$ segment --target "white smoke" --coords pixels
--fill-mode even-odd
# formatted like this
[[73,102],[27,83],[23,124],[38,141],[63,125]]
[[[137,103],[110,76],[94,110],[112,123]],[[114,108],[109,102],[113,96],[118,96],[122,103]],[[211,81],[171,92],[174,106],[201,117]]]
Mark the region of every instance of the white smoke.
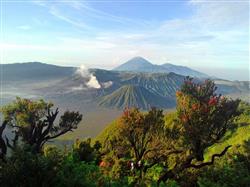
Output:
[[[84,78],[88,79],[88,83],[87,81],[86,85],[89,89],[90,88],[100,89],[101,87],[101,86],[96,77],[95,75],[94,77],[94,74],[89,72],[88,68],[85,67],[87,66],[82,65],[78,68],[77,69],[75,73],[79,75],[83,78]],[[82,90],[84,89],[83,85],[78,86],[80,87],[75,87],[74,90]]]
[[83,65],[79,66],[81,67],[78,67],[75,73],[79,75],[84,78],[88,78],[90,75],[90,74],[87,67]]
[[108,88],[113,85],[113,82],[112,81],[109,81],[102,83],[102,85],[104,88]]
[[101,88],[101,86],[98,81],[96,77],[92,74],[90,74],[90,79],[86,84],[89,88],[93,88],[97,89]]

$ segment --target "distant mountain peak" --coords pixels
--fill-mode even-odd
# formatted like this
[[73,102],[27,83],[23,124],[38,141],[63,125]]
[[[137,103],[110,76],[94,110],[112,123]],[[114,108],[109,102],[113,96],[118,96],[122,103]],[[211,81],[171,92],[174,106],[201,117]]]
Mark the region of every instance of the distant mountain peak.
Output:
[[160,65],[153,64],[147,60],[142,57],[138,56],[133,58],[121,65],[114,69],[114,70],[119,71],[141,72],[150,73],[168,73],[172,72],[176,74],[187,76],[204,78],[210,77],[209,76],[201,72],[197,71],[185,66],[170,64],[172,63],[167,63]]
[[130,64],[141,65],[152,65],[149,61],[142,57],[138,56],[134,57],[123,64],[129,64],[132,65]]
[[149,69],[154,65],[149,62],[149,61],[142,57],[138,56],[134,57],[123,64],[114,69],[114,70],[119,71],[134,71],[134,70],[138,71],[142,70],[146,68],[150,68]]
[[133,60],[143,61],[151,64],[148,60],[140,56],[136,56],[127,61],[135,61]]

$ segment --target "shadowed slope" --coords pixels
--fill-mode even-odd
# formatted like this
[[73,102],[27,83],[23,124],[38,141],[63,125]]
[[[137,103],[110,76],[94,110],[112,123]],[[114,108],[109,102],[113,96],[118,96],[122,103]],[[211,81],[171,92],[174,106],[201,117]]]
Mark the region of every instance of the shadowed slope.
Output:
[[175,104],[165,97],[152,93],[143,87],[139,86],[131,85],[125,85],[120,88],[112,93],[108,95],[101,98],[99,102],[99,105],[107,107],[123,108],[128,107],[137,107],[143,109],[148,109],[151,107],[156,106],[154,107],[164,108],[168,106],[172,106]]

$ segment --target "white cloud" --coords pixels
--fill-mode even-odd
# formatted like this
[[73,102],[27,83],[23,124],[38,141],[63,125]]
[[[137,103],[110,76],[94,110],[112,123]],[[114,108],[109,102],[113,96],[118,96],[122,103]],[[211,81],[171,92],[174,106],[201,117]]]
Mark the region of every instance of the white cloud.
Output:
[[81,21],[76,21],[75,19],[65,15],[66,14],[61,13],[61,11],[53,6],[48,9],[50,9],[49,11],[51,14],[59,19],[64,21],[77,27],[84,29],[91,29],[91,27],[85,23]]
[[108,13],[104,11],[99,10],[92,7],[89,2],[85,1],[78,1],[74,0],[76,1],[65,1],[64,3],[68,4],[70,6],[76,10],[74,11],[78,11],[82,14],[80,15],[85,15],[85,16],[101,20],[116,22],[120,24],[125,24],[123,25],[130,24],[130,25],[134,24],[142,26],[148,26],[148,22],[143,20],[136,19],[132,19],[125,17],[118,16]]
[[[247,68],[249,52],[248,48],[249,10],[249,2],[245,2],[207,1],[193,1],[187,3],[193,14],[187,17],[173,19],[160,22],[156,22],[150,23],[136,19],[133,20],[126,18],[109,14],[91,7],[88,3],[84,2],[75,1],[60,3],[48,3],[41,5],[46,7],[54,17],[82,30],[88,30],[88,36],[73,35],[67,34],[57,38],[58,42],[54,46],[10,44],[6,45],[7,50],[18,49],[25,50],[30,54],[30,50],[36,51],[41,50],[49,51],[54,54],[54,59],[71,62],[84,62],[89,65],[94,64],[101,68],[109,66],[110,67],[116,66],[134,56],[140,55],[158,63],[163,63],[164,58],[170,62],[189,66],[202,67],[230,66],[233,67]],[[93,23],[100,23],[104,24],[112,22],[115,26],[119,25],[116,30],[108,28],[101,27],[97,24],[93,27]],[[64,9],[69,11],[62,11],[65,5],[71,5]]]
[[236,29],[246,29],[247,24],[249,27],[249,1],[205,1],[200,1],[195,0],[191,1],[190,0],[190,5],[192,5],[196,12],[193,18],[198,23],[206,28],[213,29],[223,30],[224,29]]

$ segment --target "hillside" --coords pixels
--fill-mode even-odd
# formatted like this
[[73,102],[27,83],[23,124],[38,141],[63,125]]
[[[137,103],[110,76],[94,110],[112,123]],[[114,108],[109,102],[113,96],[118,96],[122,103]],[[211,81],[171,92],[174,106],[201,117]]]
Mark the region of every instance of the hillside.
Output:
[[129,85],[125,85],[120,88],[112,93],[108,95],[101,98],[99,102],[98,102],[100,106],[123,109],[123,108],[128,107],[135,107],[143,109],[149,109],[150,107],[167,108],[174,106],[174,102],[162,96],[152,93],[145,88],[141,86]]
[[[215,144],[209,148],[206,152],[206,157],[204,158],[209,159],[213,153],[220,152],[225,147],[229,145],[234,145],[234,146],[242,144],[245,141],[250,140],[250,121],[249,110],[248,113],[244,113],[237,117],[235,121],[235,127],[227,132],[222,140],[216,144]],[[115,136],[116,136],[119,119],[117,119],[107,125],[105,129],[94,139],[103,143],[108,139],[110,139]],[[165,124],[172,124],[176,117],[176,113],[174,112],[170,112],[165,115]]]
[[160,67],[166,69],[166,71],[170,72],[174,72],[174,73],[186,76],[197,77],[204,78],[208,78],[209,76],[205,74],[195,70],[188,67],[177,65],[172,64],[168,63],[165,64],[161,65],[160,66]]
[[183,66],[176,65],[168,63],[167,63],[160,65],[153,64],[147,60],[141,57],[135,57],[122,64],[114,69],[115,71],[119,71],[138,72],[157,73],[168,73],[172,72],[180,75],[187,76],[197,77],[201,78],[205,78],[209,77],[209,76],[205,74],[187,67]]
[[1,67],[3,75],[2,73],[3,80],[4,82],[9,81],[38,81],[54,79],[59,79],[67,77],[71,75],[75,70],[75,68],[71,67],[65,67],[48,64],[43,63],[39,62],[26,62],[28,63],[24,63],[4,64],[0,64],[0,69]]
[[[151,106],[156,106],[162,108],[168,108],[173,106],[175,102],[175,93],[183,83],[185,76],[174,73],[156,73],[138,72],[116,71],[111,71],[100,69],[89,69],[87,75],[83,77],[76,73],[76,67],[64,67],[35,62],[30,63],[2,64],[4,89],[3,96],[3,104],[12,100],[17,96],[37,98],[42,96],[49,100],[59,103],[67,108],[69,107],[78,108],[85,111],[88,110],[94,111],[99,107],[104,108],[121,109],[126,106],[137,106],[145,110]],[[234,98],[244,98],[249,101],[249,82],[245,81],[230,81],[217,79],[215,82],[218,87],[218,92]],[[99,86],[98,88],[88,86],[91,76]],[[145,67],[151,64],[141,59],[137,65]],[[129,84],[133,89],[128,89]],[[202,79],[196,78],[197,82]]]
[[234,122],[234,126],[227,132],[222,140],[216,144],[212,146],[207,150],[206,154],[206,158],[209,158],[212,154],[221,150],[225,147],[229,145],[236,145],[234,146],[240,145],[244,143],[244,141],[249,141],[250,139],[250,105],[243,102],[241,102],[239,106],[240,111],[242,111],[242,114],[235,118]]

